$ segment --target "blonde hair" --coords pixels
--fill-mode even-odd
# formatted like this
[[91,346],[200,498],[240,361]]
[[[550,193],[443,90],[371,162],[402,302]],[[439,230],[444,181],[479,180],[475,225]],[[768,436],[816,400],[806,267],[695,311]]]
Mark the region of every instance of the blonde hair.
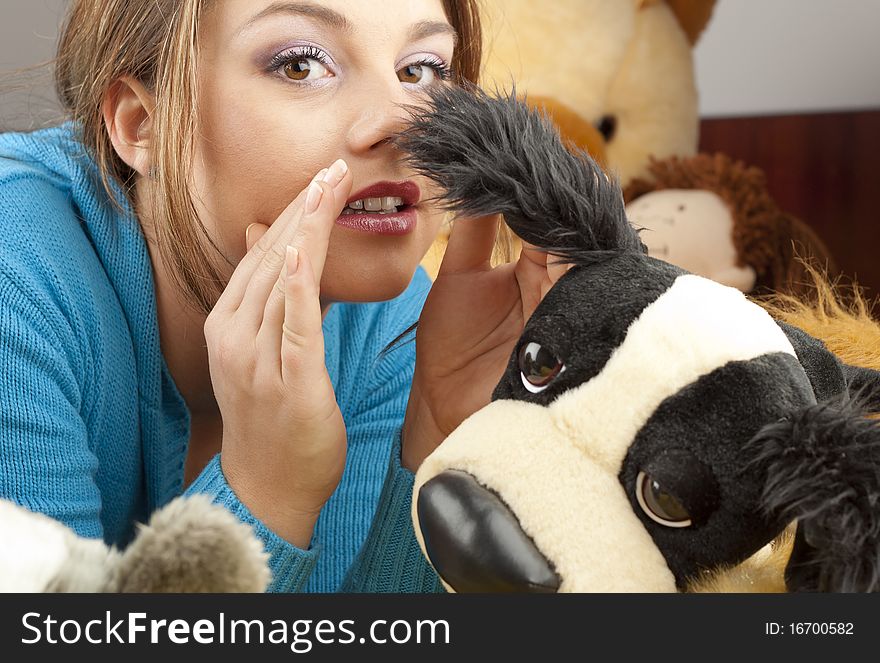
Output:
[[[193,308],[205,313],[210,311],[226,284],[218,257],[224,259],[198,216],[190,188],[198,110],[197,101],[198,25],[208,0],[71,0],[59,42],[55,71],[56,91],[67,112],[79,126],[79,138],[96,161],[104,187],[113,202],[122,206],[113,183],[117,184],[134,208],[135,172],[117,156],[104,125],[102,106],[115,81],[128,75],[140,81],[155,95],[156,105],[152,120],[151,165],[155,188],[150,216],[162,262],[167,265],[174,284]],[[481,35],[477,0],[442,0],[449,20],[461,38],[452,64],[457,80],[477,81],[481,55]]]

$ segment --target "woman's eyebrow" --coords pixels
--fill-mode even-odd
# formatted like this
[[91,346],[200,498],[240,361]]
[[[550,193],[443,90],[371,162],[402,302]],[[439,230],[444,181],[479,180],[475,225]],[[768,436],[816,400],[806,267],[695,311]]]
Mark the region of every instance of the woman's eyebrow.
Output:
[[239,30],[237,34],[243,33],[254,24],[268,17],[287,14],[306,16],[316,19],[335,29],[345,32],[351,32],[353,28],[352,24],[341,14],[331,9],[314,4],[298,2],[275,2],[256,14],[245,22]]
[[[337,30],[349,33],[353,32],[353,27],[346,17],[332,9],[305,2],[275,2],[270,5],[246,21],[238,31],[238,35],[244,32],[250,27],[265,18],[277,15],[287,15],[291,14],[310,17],[318,20]],[[449,34],[457,44],[458,36],[455,30],[449,23],[441,21],[421,21],[413,25],[410,30],[410,40],[415,41],[439,34]]]
[[452,37],[454,44],[457,44],[458,38],[457,32],[449,23],[441,21],[423,21],[414,24],[410,30],[410,41],[416,41],[438,34],[446,34]]

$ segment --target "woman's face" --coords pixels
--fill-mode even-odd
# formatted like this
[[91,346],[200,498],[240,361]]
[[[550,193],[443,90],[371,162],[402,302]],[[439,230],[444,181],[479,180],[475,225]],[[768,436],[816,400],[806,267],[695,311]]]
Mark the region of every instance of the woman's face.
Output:
[[[225,0],[211,4],[200,25],[199,114],[195,167],[196,199],[203,221],[236,265],[245,252],[245,228],[255,221],[269,226],[317,172],[342,157],[354,175],[351,200],[355,206],[395,208],[395,196],[409,203],[417,189],[421,200],[429,198],[428,183],[407,170],[387,138],[402,127],[406,114],[399,106],[421,103],[427,87],[442,84],[452,58],[455,36],[439,0],[315,0],[289,3],[264,0]],[[372,301],[393,298],[405,288],[439,228],[443,215],[423,202],[384,214],[366,209],[341,215],[333,229],[321,289],[323,301]]]

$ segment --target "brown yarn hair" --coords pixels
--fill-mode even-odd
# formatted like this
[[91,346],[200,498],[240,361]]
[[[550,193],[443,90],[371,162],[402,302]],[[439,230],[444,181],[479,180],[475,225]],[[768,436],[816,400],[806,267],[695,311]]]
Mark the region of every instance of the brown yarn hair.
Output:
[[634,180],[623,193],[628,202],[650,192],[667,189],[698,189],[714,192],[726,203],[733,219],[733,241],[739,266],[751,266],[757,275],[754,293],[783,292],[794,294],[811,291],[813,284],[805,269],[805,264],[815,264],[831,274],[835,271],[828,250],[816,233],[803,222],[779,209],[767,190],[765,174],[760,169],[734,160],[722,153],[702,154],[687,158],[673,157],[662,160],[653,159],[648,167],[649,177]]
[[[127,200],[119,200],[115,188],[136,208],[134,189],[137,174],[116,155],[103,121],[102,104],[116,80],[129,75],[144,84],[155,96],[156,106],[152,120],[151,163],[154,191],[150,212],[160,255],[173,281],[191,307],[206,314],[210,311],[226,284],[221,265],[226,261],[198,216],[190,188],[195,137],[198,126],[197,73],[199,50],[198,25],[211,0],[71,0],[59,41],[55,66],[55,87],[66,112],[79,125],[79,138],[97,162],[103,185],[111,200],[120,206]],[[452,64],[456,82],[478,80],[482,43],[478,0],[441,0],[448,19],[460,36]]]

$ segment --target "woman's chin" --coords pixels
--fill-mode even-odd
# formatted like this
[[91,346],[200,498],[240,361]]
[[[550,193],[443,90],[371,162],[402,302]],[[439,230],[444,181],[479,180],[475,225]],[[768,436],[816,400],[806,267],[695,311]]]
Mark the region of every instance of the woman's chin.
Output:
[[396,266],[380,265],[384,269],[348,270],[343,274],[325,269],[321,285],[321,299],[330,302],[375,302],[393,299],[403,293],[409,285],[415,272],[416,266],[405,268]]

